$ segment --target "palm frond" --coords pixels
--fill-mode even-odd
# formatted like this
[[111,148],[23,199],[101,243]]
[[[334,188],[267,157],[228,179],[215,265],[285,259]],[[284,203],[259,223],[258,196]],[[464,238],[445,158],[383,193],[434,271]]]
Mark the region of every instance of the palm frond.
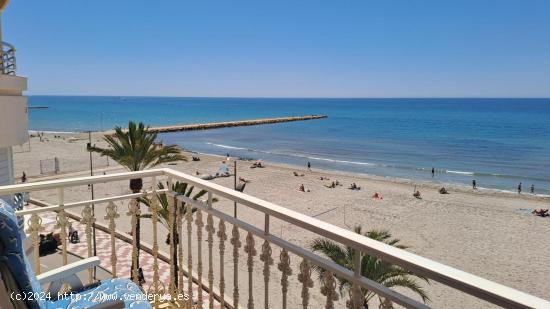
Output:
[[166,163],[178,161],[187,161],[187,158],[176,145],[168,145],[159,147],[154,143],[157,137],[157,133],[149,131],[149,127],[147,127],[142,123],[137,124],[133,122],[129,122],[127,131],[119,127],[115,127],[115,133],[104,136],[104,141],[108,144],[108,148],[90,147],[90,151],[98,153],[102,156],[107,156],[121,165],[132,171],[142,170],[160,165]]
[[[171,228],[173,224],[169,222],[169,218],[168,199],[171,198],[165,192],[157,193],[157,198],[159,203],[158,216],[158,221],[162,223],[167,229]],[[207,193],[204,189],[193,195],[194,187],[189,185],[188,183],[178,181],[173,183],[170,190],[178,195],[190,197],[191,195],[193,200],[198,200]],[[182,203],[181,207],[179,207],[180,214],[184,215],[187,214],[187,211],[191,211],[191,213],[195,213],[197,210],[197,208],[188,206],[186,203]],[[151,207],[152,199],[147,197],[138,198],[140,202],[148,207]],[[167,187],[164,183],[160,182],[156,185],[159,190],[163,190]],[[213,204],[219,200],[216,198],[212,198]],[[151,215],[143,218],[151,219]]]
[[401,276],[399,277],[395,277],[385,281],[382,283],[387,287],[399,287],[406,288],[414,292],[420,296],[424,302],[431,301],[425,289],[421,286],[420,286],[416,280],[409,276]]
[[[429,280],[426,277],[417,275],[401,267],[382,260],[374,256],[367,255],[363,255],[361,259],[361,275],[369,279],[379,283],[387,287],[401,287],[406,288],[414,292],[421,297],[425,303],[430,300],[424,288],[418,283],[417,279],[422,280],[429,284]],[[346,247],[327,239],[319,238],[312,241],[310,246],[313,252],[321,253],[337,264],[350,270],[354,270],[355,266],[355,262],[356,250],[350,247]],[[400,240],[392,237],[391,233],[386,230],[370,230],[363,233],[361,226],[355,226],[354,232],[384,243],[404,250],[407,246],[400,244]],[[350,282],[337,276],[339,292],[343,294],[346,290],[349,294],[351,286]],[[370,290],[362,289],[364,299],[364,303],[368,303],[376,294]],[[323,280],[326,271],[319,267],[312,267],[318,274],[319,279]]]

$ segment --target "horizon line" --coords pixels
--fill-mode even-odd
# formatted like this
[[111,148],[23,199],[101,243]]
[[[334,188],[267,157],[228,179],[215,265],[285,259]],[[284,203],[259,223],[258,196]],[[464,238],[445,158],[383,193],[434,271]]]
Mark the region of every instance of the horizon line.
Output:
[[52,97],[58,96],[71,97],[124,97],[147,98],[191,98],[204,99],[208,98],[231,99],[550,99],[550,97],[539,97],[517,96],[512,96],[508,97],[502,96],[432,96],[434,97],[426,96],[420,96],[416,97],[410,96],[384,96],[362,97],[328,96],[324,97],[306,96],[181,96],[159,95],[90,95],[84,94],[80,95],[70,94],[28,94],[27,97],[35,96]]

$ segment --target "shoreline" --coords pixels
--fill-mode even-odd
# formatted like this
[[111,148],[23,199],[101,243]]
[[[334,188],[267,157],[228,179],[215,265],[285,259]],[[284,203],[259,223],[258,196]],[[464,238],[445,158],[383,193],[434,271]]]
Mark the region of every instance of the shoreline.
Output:
[[[520,194],[513,190],[509,190],[497,188],[478,186],[476,190],[471,190],[471,185],[463,183],[439,181],[435,180],[437,176],[431,180],[388,176],[329,168],[315,168],[313,169],[321,173],[336,174],[344,176],[351,176],[374,181],[383,181],[398,184],[407,185],[411,185],[411,193],[414,186],[425,186],[436,189],[443,187],[454,190],[466,193],[481,194],[485,193],[490,194],[504,195],[510,197],[526,198],[536,200],[550,200],[550,194],[530,194],[527,190]],[[41,132],[47,135],[67,135],[66,138],[72,138],[79,135],[84,135],[81,137],[76,137],[75,141],[82,140],[88,140],[87,132],[73,132],[51,131],[39,131],[29,130],[29,134]],[[304,167],[296,164],[260,159],[264,162],[269,163],[270,165],[282,167],[289,169],[301,170],[305,170]],[[223,158],[227,156],[221,155],[211,153],[196,151],[195,150],[178,146],[186,153],[193,153],[202,155]],[[92,132],[92,138],[97,140],[111,131],[99,131],[97,132]],[[250,162],[258,159],[243,158],[236,156],[230,158],[243,162]],[[529,189],[526,185],[525,189]]]
[[[374,181],[386,182],[404,185],[419,186],[423,186],[438,189],[443,187],[465,193],[480,194],[499,194],[511,197],[526,198],[536,200],[550,200],[550,195],[542,194],[532,194],[527,192],[520,194],[514,191],[496,188],[484,187],[478,186],[476,190],[472,190],[471,186],[465,184],[457,183],[432,181],[428,180],[403,178],[365,173],[347,171],[343,170],[322,168],[312,168],[312,172],[354,177]],[[303,171],[307,171],[307,168],[293,164],[260,159],[261,161],[273,166],[284,168],[290,170]],[[226,158],[226,156],[216,154],[200,152],[185,148],[183,151],[187,153],[191,153],[219,158]],[[229,156],[230,158],[239,162],[252,162],[256,159],[247,159]]]

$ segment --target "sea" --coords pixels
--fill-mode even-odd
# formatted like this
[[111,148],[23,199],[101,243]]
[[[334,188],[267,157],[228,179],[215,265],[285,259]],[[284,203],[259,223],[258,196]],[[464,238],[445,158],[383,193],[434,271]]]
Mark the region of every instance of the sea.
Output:
[[[160,134],[158,138],[164,142],[177,144],[186,149],[202,153],[231,156],[305,166],[310,161],[313,168],[327,169],[420,181],[431,181],[469,186],[474,178],[479,187],[514,192],[521,181],[525,193],[534,184],[536,194],[550,195],[550,99],[490,98],[387,98],[382,99],[314,98],[218,98],[60,96],[29,96],[29,129],[37,131],[66,132],[96,131],[111,129],[116,126],[125,126],[130,120],[155,126],[318,114],[329,116],[326,119],[199,131]],[[432,178],[432,167],[436,171]]]

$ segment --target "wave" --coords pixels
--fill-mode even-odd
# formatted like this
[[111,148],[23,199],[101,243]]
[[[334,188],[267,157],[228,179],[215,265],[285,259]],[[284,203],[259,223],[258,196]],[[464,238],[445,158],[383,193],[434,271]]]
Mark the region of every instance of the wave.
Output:
[[[405,165],[395,165],[369,162],[345,160],[323,157],[310,154],[290,153],[264,150],[233,146],[208,142],[205,143],[208,145],[221,148],[261,153],[271,155],[282,156],[329,162],[339,164],[356,165],[383,168],[387,168],[405,170],[415,170],[424,173],[431,173],[431,168],[407,166]],[[541,177],[525,176],[520,176],[497,173],[481,172],[454,170],[436,169],[436,172],[460,176],[494,177],[503,178],[533,180],[548,182],[550,182],[550,179]]]
[[324,161],[332,162],[337,163],[352,164],[359,165],[372,166],[376,166],[378,165],[374,163],[364,162],[359,162],[355,161],[341,160],[325,158],[320,157],[306,156],[295,155],[293,156],[308,158],[308,159]]
[[467,175],[475,175],[475,173],[473,172],[460,171],[446,170],[446,173],[456,174]]
[[222,148],[231,149],[241,150],[245,150],[254,151],[254,150],[246,148],[231,146],[221,144],[217,144],[208,142],[206,144]]
[[206,141],[206,144],[217,147],[221,148],[239,150],[246,150],[246,151],[262,153],[276,155],[303,158],[313,160],[324,161],[336,163],[351,164],[369,166],[375,166],[378,164],[366,162],[349,161],[347,160],[340,160],[328,158],[306,155],[294,153],[285,153],[272,151],[268,151],[248,148],[239,147],[220,144],[211,143]]
[[[509,190],[496,188],[486,187],[477,187],[478,189],[483,191],[484,190],[495,192],[510,194],[514,195],[518,195],[517,191],[513,190]],[[522,195],[528,196],[532,196],[540,198],[549,198],[550,196],[550,194],[540,193],[533,193],[535,194],[529,193],[523,193]]]

